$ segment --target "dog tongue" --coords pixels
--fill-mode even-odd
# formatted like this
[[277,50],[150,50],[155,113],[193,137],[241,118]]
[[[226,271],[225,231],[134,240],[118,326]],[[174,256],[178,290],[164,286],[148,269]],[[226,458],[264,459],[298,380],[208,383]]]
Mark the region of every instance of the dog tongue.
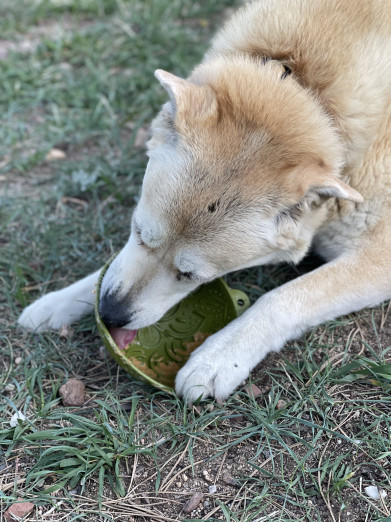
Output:
[[134,339],[137,333],[137,330],[129,330],[121,328],[110,328],[110,334],[120,350],[125,349],[127,345],[131,343]]

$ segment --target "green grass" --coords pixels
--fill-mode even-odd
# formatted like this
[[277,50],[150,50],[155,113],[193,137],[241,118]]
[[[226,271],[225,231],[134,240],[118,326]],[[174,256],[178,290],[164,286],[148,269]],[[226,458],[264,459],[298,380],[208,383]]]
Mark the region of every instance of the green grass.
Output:
[[[34,43],[27,54],[13,49],[0,63],[0,250],[0,514],[19,497],[35,502],[35,510],[28,520],[125,520],[294,521],[390,521],[390,497],[378,502],[367,497],[363,488],[374,483],[391,495],[390,330],[387,304],[325,324],[266,360],[251,376],[251,381],[262,389],[258,399],[240,388],[225,404],[203,403],[189,407],[176,398],[137,383],[100,352],[101,345],[92,316],[82,320],[66,338],[55,332],[38,335],[18,330],[15,322],[24,305],[43,293],[66,285],[102,265],[127,239],[131,210],[136,203],[146,162],[144,150],[135,143],[167,97],[152,74],[157,67],[185,76],[200,59],[214,30],[221,22],[224,10],[235,3],[229,0],[199,3],[187,0],[3,1],[0,6],[1,37],[17,46],[26,41]],[[300,266],[253,269],[230,275],[229,283],[246,291],[252,299],[319,263],[311,257]],[[70,376],[82,378],[87,390],[87,403],[81,408],[63,408],[57,390]],[[199,508],[188,515],[181,510],[194,491],[205,492]],[[64,160],[47,162],[44,157],[54,146],[67,154]],[[11,429],[9,420],[15,412],[22,411],[27,419]],[[228,472],[237,482],[236,486],[222,480]],[[209,494],[209,485],[216,483],[217,493]]]

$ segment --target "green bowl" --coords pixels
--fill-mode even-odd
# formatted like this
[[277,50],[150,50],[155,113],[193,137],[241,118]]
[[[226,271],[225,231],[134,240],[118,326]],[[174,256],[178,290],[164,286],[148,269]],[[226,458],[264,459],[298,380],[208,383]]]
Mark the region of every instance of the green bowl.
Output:
[[191,353],[210,335],[218,331],[246,310],[250,304],[248,297],[243,291],[230,289],[223,279],[217,279],[210,283],[203,285],[167,312],[161,320],[150,326],[140,329],[132,342],[123,350],[119,349],[99,315],[99,298],[102,279],[112,260],[112,258],[101,271],[97,287],[95,309],[96,322],[105,347],[117,363],[136,379],[140,380],[172,394],[177,372],[187,361]]

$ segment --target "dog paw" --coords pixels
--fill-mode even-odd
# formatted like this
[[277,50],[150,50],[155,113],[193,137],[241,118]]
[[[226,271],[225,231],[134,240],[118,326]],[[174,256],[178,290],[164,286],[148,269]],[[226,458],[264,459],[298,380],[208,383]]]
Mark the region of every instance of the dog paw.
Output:
[[38,332],[42,332],[51,329],[59,330],[64,325],[69,325],[81,316],[78,304],[73,301],[69,302],[60,295],[60,291],[56,291],[47,294],[36,301],[24,309],[18,320],[18,324],[24,328]]
[[209,397],[213,397],[219,402],[225,399],[240,385],[243,380],[247,378],[250,370],[249,366],[241,361],[239,357],[235,357],[233,353],[229,353],[227,347],[224,351],[220,350],[216,353],[213,353],[212,344],[205,342],[197,351],[193,353],[186,364],[178,373],[176,379],[176,390],[177,394],[192,403],[199,398],[205,399]]

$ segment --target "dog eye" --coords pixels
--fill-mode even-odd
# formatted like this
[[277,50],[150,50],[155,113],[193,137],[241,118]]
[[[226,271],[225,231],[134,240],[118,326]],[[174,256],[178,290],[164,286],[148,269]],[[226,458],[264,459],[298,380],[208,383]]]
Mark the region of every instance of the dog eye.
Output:
[[189,280],[193,279],[193,273],[191,272],[184,272],[178,271],[177,276],[176,276],[178,281],[185,279]]

